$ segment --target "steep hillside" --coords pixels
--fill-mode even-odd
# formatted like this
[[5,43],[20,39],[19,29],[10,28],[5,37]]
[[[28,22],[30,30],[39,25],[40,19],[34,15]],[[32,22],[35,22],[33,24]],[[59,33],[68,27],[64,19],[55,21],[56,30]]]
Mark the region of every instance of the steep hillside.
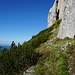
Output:
[[23,44],[23,48],[27,48],[25,46],[29,44],[34,48],[34,51],[39,52],[39,54],[38,61],[40,58],[42,50],[38,49],[40,50],[37,50],[40,46],[46,42],[48,42],[46,41],[52,39],[56,39],[56,38],[59,28],[61,20],[57,20],[51,27],[46,29],[42,31],[38,34],[37,35],[32,37],[32,39],[31,39],[27,42]]
[[38,48],[35,50],[39,50],[41,55],[40,56],[40,57],[37,63],[34,68],[34,72],[30,75],[74,75],[75,73],[75,39],[69,39],[65,38],[64,40],[56,39],[50,41],[50,40],[43,44]]
[[48,40],[44,43],[40,44],[41,45],[34,50],[39,51],[40,55],[38,59],[38,61],[35,66],[34,64],[31,68],[31,71],[30,68],[24,72],[23,73],[22,75],[74,75],[75,73],[75,39],[71,39],[66,37],[66,38],[62,40],[63,39],[60,39],[56,38],[56,36],[58,32],[59,27],[59,23],[57,23],[57,20],[54,25],[55,26],[53,30],[51,31],[53,34],[49,36]]
[[56,37],[56,36],[58,32],[59,24],[60,24],[61,20],[59,20],[55,22],[51,27],[44,30],[39,33],[35,36],[31,36],[33,37],[28,41],[23,43],[23,45],[18,44],[18,46],[16,46],[14,41],[12,41],[10,48],[10,50],[9,50],[5,48],[3,50],[1,54],[0,52],[0,75],[21,75],[23,71],[30,67],[31,66],[36,64],[39,59],[41,55],[41,50],[36,50],[40,45],[44,43],[48,40],[52,39],[52,38]]
[[11,45],[10,50],[8,50],[4,48],[2,52],[1,54],[0,52],[0,75],[74,75],[75,73],[75,39],[71,39],[67,37],[66,38],[62,40],[63,39],[59,39],[55,36],[57,36],[60,25],[61,20],[57,20],[52,26],[44,30],[37,34],[38,35],[32,36],[32,38],[28,41],[23,43],[23,45],[18,44],[18,48],[17,46],[15,46],[14,40]]

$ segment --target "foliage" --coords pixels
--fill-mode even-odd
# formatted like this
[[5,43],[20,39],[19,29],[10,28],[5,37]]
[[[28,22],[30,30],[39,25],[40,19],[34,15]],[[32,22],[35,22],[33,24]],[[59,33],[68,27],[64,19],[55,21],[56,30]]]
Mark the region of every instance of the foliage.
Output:
[[[37,51],[40,50],[40,54],[44,54],[42,57],[41,55],[36,65],[35,64],[34,72],[30,75],[71,75],[75,74],[75,39],[66,38],[64,39],[59,39],[58,38],[54,39],[53,41],[51,41],[52,45],[47,44],[51,42],[49,41],[52,40],[52,39],[46,41],[48,42],[46,42],[36,49]],[[64,49],[62,52],[61,47],[67,43],[67,42],[70,43],[67,47],[65,51]],[[45,57],[46,53],[49,53],[48,56]]]
[[[61,21],[62,20],[58,20],[57,22],[56,20],[56,24],[55,22],[51,27],[44,30],[39,33],[31,38],[29,41],[23,43],[23,45],[18,44],[18,46],[16,46],[14,41],[12,41],[11,45],[10,50],[8,50],[4,48],[2,53],[0,55],[0,75],[14,75],[20,72],[20,70],[22,70],[28,66],[30,66],[34,64],[36,64],[37,60],[38,60],[39,52],[39,51],[34,50],[38,47],[39,47],[40,44],[45,42],[49,39],[49,35],[50,37],[53,33],[53,31],[52,33],[53,29],[57,28],[59,25]],[[42,68],[41,70],[44,70],[45,68],[44,69]],[[43,71],[40,73],[43,74]]]
[[20,71],[18,70],[22,70],[22,69],[26,67],[24,66],[35,64],[37,60],[37,58],[39,54],[40,53],[35,52],[34,49],[30,46],[32,45],[28,46],[28,49],[24,49],[23,50],[22,45],[19,44],[18,47],[16,46],[14,42],[12,42],[10,50],[8,50],[4,48],[2,53],[0,55],[0,75],[14,75]]

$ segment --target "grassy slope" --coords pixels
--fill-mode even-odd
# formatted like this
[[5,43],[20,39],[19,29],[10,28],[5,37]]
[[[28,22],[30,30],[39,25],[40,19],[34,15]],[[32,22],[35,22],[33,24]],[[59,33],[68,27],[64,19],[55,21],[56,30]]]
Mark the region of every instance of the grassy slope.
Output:
[[[66,38],[62,40],[56,38],[57,32],[58,34],[59,25],[56,25],[59,23],[56,22],[53,26],[53,30],[50,32],[53,33],[53,34],[49,36],[49,38],[46,42],[41,44],[38,48],[34,49],[37,51],[39,51],[40,55],[37,63],[35,66],[34,71],[36,72],[30,74],[33,75],[71,75],[75,74],[75,39],[70,39]],[[67,45],[66,50],[61,50],[61,47],[67,43],[67,42],[71,42],[71,44],[69,45]]]

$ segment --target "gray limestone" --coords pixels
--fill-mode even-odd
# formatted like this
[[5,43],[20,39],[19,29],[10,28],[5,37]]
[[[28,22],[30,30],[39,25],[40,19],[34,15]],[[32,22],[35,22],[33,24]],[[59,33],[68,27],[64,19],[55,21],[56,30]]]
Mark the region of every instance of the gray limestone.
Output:
[[73,38],[74,38],[75,32],[75,0],[55,0],[53,7],[50,9],[48,16],[48,27],[49,27],[58,19],[62,19],[62,21],[60,25],[59,31],[57,36],[58,38],[62,38],[62,39],[66,37]]

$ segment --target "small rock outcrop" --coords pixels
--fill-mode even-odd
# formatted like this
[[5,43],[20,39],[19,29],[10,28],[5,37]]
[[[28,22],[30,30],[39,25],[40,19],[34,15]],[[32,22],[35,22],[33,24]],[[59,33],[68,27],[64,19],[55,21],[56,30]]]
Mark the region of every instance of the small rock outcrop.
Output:
[[55,0],[53,7],[50,9],[48,16],[48,27],[50,27],[56,20],[61,19],[62,19],[62,21],[60,25],[59,31],[57,37],[62,39],[66,37],[73,38],[74,38],[75,34],[75,0]]
[[34,65],[32,66],[25,71],[24,71],[23,75],[32,75],[30,74],[34,72]]

